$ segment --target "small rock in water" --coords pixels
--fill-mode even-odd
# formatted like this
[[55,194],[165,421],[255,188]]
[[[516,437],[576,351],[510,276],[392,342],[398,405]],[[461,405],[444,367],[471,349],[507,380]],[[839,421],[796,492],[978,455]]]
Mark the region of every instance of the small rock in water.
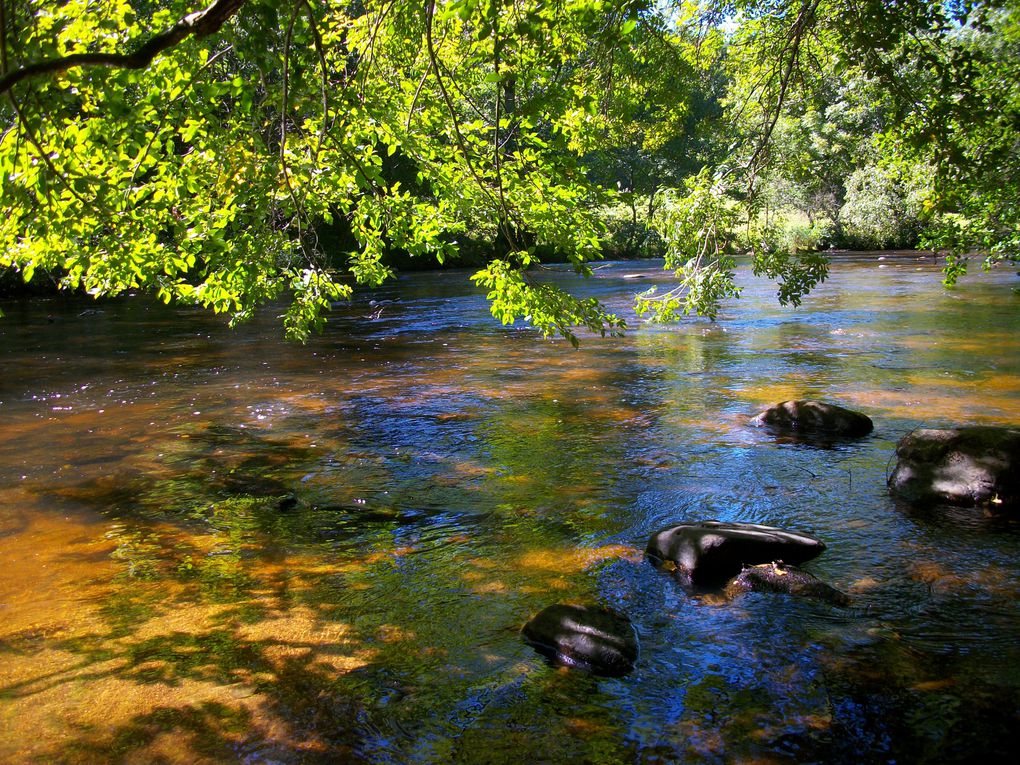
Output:
[[651,537],[646,548],[646,555],[656,564],[672,564],[678,573],[691,584],[702,586],[717,586],[740,573],[745,564],[769,563],[775,560],[784,560],[799,564],[815,558],[827,548],[823,542],[809,535],[757,524],[704,521],[682,524],[661,530]]
[[799,595],[816,598],[838,606],[845,607],[850,605],[850,596],[823,582],[813,575],[794,566],[789,566],[780,561],[768,563],[745,567],[738,576],[731,580],[725,589],[727,596],[732,597],[744,592],[761,592]]
[[543,609],[521,629],[525,641],[556,664],[584,669],[597,674],[614,677],[624,675],[632,670],[638,656],[638,644],[636,632],[628,617],[605,607],[556,604]]
[[859,437],[869,434],[873,429],[873,422],[866,415],[832,404],[811,400],[795,400],[783,402],[770,407],[753,418],[749,424],[758,427],[766,427],[774,431],[797,434],[818,434],[843,437]]
[[1010,509],[1020,506],[1020,428],[985,426],[973,426],[949,429],[917,429],[901,439],[896,450],[898,462],[888,481],[889,488],[895,494],[916,504],[946,503],[967,506],[986,506],[993,509]]

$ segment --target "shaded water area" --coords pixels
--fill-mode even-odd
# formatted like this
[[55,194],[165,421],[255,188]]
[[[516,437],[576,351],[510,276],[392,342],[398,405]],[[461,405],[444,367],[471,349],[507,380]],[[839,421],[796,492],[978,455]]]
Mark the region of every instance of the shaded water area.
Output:
[[[491,763],[953,762],[1006,760],[1020,719],[1020,524],[968,509],[913,510],[890,499],[884,486],[896,441],[917,425],[1020,422],[1020,314],[1013,273],[978,274],[946,293],[931,261],[868,257],[836,262],[831,277],[797,310],[777,306],[772,286],[741,274],[746,293],[713,323],[693,318],[671,327],[636,326],[622,339],[585,338],[580,349],[495,323],[464,273],[416,274],[343,307],[305,347],[281,342],[275,310],[232,332],[216,317],[130,298],[99,304],[71,300],[6,303],[0,334],[0,762]],[[830,549],[806,568],[854,597],[850,609],[778,595],[692,596],[641,558],[648,535],[671,523],[709,518],[770,524],[816,534]],[[554,602],[604,603],[629,614],[642,650],[634,672],[612,680],[549,666],[521,640],[520,628],[531,615]],[[745,424],[761,407],[793,397],[820,397],[863,411],[877,423],[873,436],[827,448],[779,441]],[[626,313],[634,292],[664,279],[656,264],[607,264],[579,288]]]

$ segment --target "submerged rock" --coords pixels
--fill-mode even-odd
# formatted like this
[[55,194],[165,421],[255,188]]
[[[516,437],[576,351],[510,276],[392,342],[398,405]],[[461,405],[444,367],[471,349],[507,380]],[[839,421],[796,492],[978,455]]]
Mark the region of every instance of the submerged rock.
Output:
[[974,426],[949,429],[917,429],[901,439],[896,450],[898,462],[888,481],[889,488],[895,494],[909,501],[920,504],[942,502],[967,506],[980,505],[1003,508],[1020,506],[1020,428],[985,426]]
[[704,521],[677,525],[660,531],[650,537],[645,554],[657,564],[670,564],[692,584],[700,586],[715,586],[740,573],[745,564],[757,564],[783,560],[798,564],[813,559],[827,548],[823,542],[809,535],[757,524]]
[[729,582],[725,589],[727,596],[732,597],[744,592],[762,592],[798,595],[816,598],[838,606],[845,607],[850,605],[850,596],[827,584],[808,572],[780,561],[769,563],[745,567],[740,574]]
[[775,432],[805,435],[819,435],[843,437],[859,437],[869,434],[874,427],[870,418],[861,413],[832,404],[811,400],[797,400],[783,402],[773,406],[760,413],[751,420],[750,424],[757,427],[766,427]]
[[628,617],[605,607],[557,604],[545,608],[528,622],[522,630],[523,638],[538,651],[557,664],[585,669],[594,673],[609,676],[620,676],[632,670],[638,655],[637,635]]

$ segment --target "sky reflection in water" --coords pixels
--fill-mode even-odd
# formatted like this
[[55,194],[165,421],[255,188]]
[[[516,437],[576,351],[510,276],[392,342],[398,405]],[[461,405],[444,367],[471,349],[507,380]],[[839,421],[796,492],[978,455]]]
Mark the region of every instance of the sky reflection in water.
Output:
[[[746,294],[714,323],[693,319],[675,327],[635,327],[623,340],[586,339],[580,351],[490,321],[482,298],[456,273],[414,275],[338,311],[323,334],[301,348],[280,343],[273,311],[233,333],[212,316],[126,299],[100,306],[69,301],[6,305],[0,339],[5,361],[0,387],[0,557],[8,572],[0,583],[0,761],[491,762],[962,761],[1005,754],[1020,710],[1020,540],[1016,524],[969,511],[921,512],[896,505],[883,488],[896,440],[918,424],[1015,423],[1020,409],[1020,333],[1011,275],[980,276],[946,294],[928,262],[863,260],[836,265],[832,277],[797,311],[776,307],[767,286],[745,276]],[[850,610],[781,596],[693,597],[641,559],[648,535],[670,523],[707,518],[771,524],[816,534],[830,549],[805,568],[855,597]],[[533,614],[553,602],[602,602],[631,616],[643,649],[635,672],[617,680],[552,669],[520,639],[519,628]],[[823,397],[866,412],[877,422],[872,437],[828,448],[776,441],[744,424],[760,407],[792,397]],[[660,278],[653,265],[629,263],[602,267],[584,289],[625,312],[631,294]]]

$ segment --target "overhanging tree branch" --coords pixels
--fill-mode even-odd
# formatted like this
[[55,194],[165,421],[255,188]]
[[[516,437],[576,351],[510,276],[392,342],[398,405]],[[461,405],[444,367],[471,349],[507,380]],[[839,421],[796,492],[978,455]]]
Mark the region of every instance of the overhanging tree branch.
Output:
[[247,0],[214,0],[206,8],[183,17],[171,28],[148,39],[130,53],[76,53],[31,63],[14,69],[0,76],[0,94],[8,93],[19,82],[32,78],[55,74],[75,67],[92,66],[133,69],[143,69],[150,65],[157,55],[192,36],[200,39],[218,32],[222,25],[236,13]]
[[819,0],[804,0],[800,10],[786,36],[786,40],[780,52],[777,66],[781,71],[779,79],[779,89],[771,115],[766,112],[766,120],[763,126],[757,147],[747,165],[753,176],[761,159],[769,146],[773,133],[784,108],[788,90],[799,65],[803,42],[815,20],[815,13],[819,5]]
[[0,0],[0,76],[6,76],[8,67],[7,52],[7,39],[6,30],[7,26],[6,17],[6,9],[4,0]]

